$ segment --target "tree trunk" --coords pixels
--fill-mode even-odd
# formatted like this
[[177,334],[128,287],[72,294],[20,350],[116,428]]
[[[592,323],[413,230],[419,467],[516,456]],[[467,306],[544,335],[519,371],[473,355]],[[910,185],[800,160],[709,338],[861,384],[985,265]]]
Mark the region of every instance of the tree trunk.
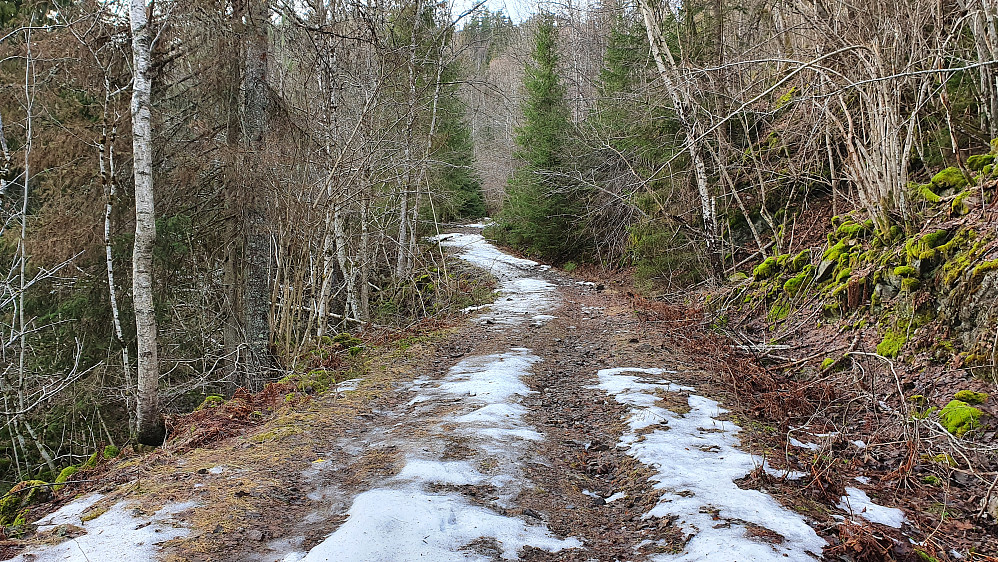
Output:
[[150,57],[152,39],[145,0],[130,0],[130,11],[134,73],[131,106],[134,169],[136,230],[133,251],[133,298],[136,321],[137,350],[136,437],[140,444],[157,446],[163,443],[165,431],[159,405],[158,384],[157,328],[153,295],[153,251],[156,234],[154,207],[152,166],[151,89]]
[[652,55],[667,91],[674,105],[674,110],[683,130],[685,150],[689,153],[693,167],[694,176],[700,200],[707,254],[715,270],[715,274],[720,273],[719,263],[720,249],[717,238],[718,226],[716,211],[716,204],[710,193],[702,149],[704,131],[702,125],[690,111],[691,107],[689,92],[683,90],[678,83],[678,71],[675,60],[667,44],[661,36],[660,21],[648,0],[640,0],[639,5],[643,18]]
[[225,197],[229,212],[228,241],[224,280],[228,293],[229,316],[224,335],[225,352],[232,370],[231,384],[258,391],[268,381],[273,364],[270,348],[273,257],[268,215],[270,200],[264,170],[268,104],[267,70],[269,46],[267,28],[270,10],[268,1],[243,0],[233,12],[233,20],[241,48],[232,55],[241,57],[242,76],[240,97],[229,96],[230,106],[238,100],[239,107],[230,107],[229,142],[237,153],[225,187]]

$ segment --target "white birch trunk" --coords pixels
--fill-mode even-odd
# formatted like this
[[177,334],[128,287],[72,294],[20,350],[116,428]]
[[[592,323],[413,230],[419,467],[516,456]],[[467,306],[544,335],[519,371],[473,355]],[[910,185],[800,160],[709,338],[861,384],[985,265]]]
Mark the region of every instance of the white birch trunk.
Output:
[[[111,229],[112,223],[113,205],[117,195],[117,186],[115,178],[113,151],[115,133],[112,128],[111,139],[107,139],[106,122],[99,146],[99,170],[104,186],[105,198],[104,237],[106,269],[109,291],[109,298],[112,314],[112,320],[115,337],[121,347],[123,374],[125,381],[125,400],[128,413],[129,433],[135,433],[134,382],[131,375],[131,368],[128,347],[124,339],[117,296],[112,249]],[[106,98],[105,103],[105,112],[108,102]]]
[[685,138],[684,145],[690,156],[699,197],[708,252],[713,260],[718,250],[716,240],[718,229],[715,201],[710,194],[708,180],[701,150],[703,131],[702,125],[690,111],[690,97],[688,92],[682,90],[677,83],[678,75],[678,67],[666,42],[662,39],[659,19],[647,0],[640,0],[639,5],[644,21],[650,48],[657,68],[675,109],[676,115],[684,131]]
[[153,296],[153,250],[156,234],[153,189],[152,162],[151,87],[151,57],[152,37],[145,0],[130,0],[130,17],[133,57],[133,87],[131,103],[136,230],[133,251],[133,296],[136,325],[137,350],[136,437],[139,443],[156,446],[163,443],[164,429],[159,407],[158,384],[159,378],[157,344],[157,328]]

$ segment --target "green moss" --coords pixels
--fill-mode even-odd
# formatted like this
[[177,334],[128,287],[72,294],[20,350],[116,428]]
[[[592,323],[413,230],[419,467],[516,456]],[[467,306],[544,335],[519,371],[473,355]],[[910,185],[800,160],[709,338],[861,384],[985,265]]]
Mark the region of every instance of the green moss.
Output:
[[836,297],[840,296],[848,290],[849,284],[848,282],[843,282],[834,287],[830,294],[831,296]]
[[789,315],[791,308],[790,304],[782,300],[780,300],[772,305],[767,313],[767,320],[771,322],[777,322],[785,319]]
[[992,164],[988,164],[983,167],[981,171],[984,176],[987,177],[991,176],[994,169],[994,165]]
[[204,398],[202,403],[197,407],[197,410],[200,410],[212,408],[216,408],[224,404],[225,400],[223,396],[217,395],[209,395]]
[[973,155],[967,158],[966,162],[967,168],[973,171],[979,171],[983,170],[985,166],[993,164],[995,159],[995,154],[985,154],[983,155]]
[[826,370],[835,364],[836,360],[831,358],[826,358],[822,361],[820,369],[823,371]]
[[8,493],[0,499],[0,525],[8,525],[14,520],[21,505],[22,500],[20,496],[16,494],[12,494]]
[[918,184],[913,182],[908,184],[908,190],[910,197],[914,200],[922,200],[930,204],[935,204],[939,203],[941,199],[933,190],[931,184]]
[[45,481],[37,480],[27,480],[17,484],[6,494],[0,500],[0,526],[10,525],[15,521],[23,509],[32,504],[47,498],[50,492],[50,488]]
[[799,272],[811,264],[811,250],[803,250],[789,261],[790,268],[792,272]]
[[801,272],[787,280],[783,285],[783,290],[791,297],[793,297],[800,293],[801,289],[806,289],[811,283],[814,277],[814,267],[808,264]]
[[937,477],[933,475],[927,475],[922,477],[922,482],[929,485],[937,486],[941,484],[941,480]]
[[361,345],[364,342],[360,339],[355,337],[351,334],[346,332],[339,333],[332,338],[332,343],[341,345],[344,348],[349,348]]
[[901,284],[901,291],[908,293],[916,291],[921,287],[921,281],[916,278],[909,278],[911,277],[902,279]]
[[847,255],[851,246],[844,240],[837,243],[826,250],[822,257],[823,260],[832,261],[837,261],[843,254]]
[[982,263],[975,267],[972,273],[972,279],[978,280],[984,275],[992,271],[998,270],[998,260],[993,260]]
[[965,201],[972,190],[967,189],[958,194],[951,203],[951,212],[954,214],[959,216],[966,215],[970,210]]
[[989,397],[989,394],[984,392],[977,392],[969,390],[960,390],[954,394],[954,399],[964,402],[968,404],[977,405],[985,403]]
[[851,221],[846,221],[836,229],[836,237],[840,239],[857,237],[864,232],[864,226]]
[[68,466],[62,470],[55,480],[52,489],[57,492],[63,488],[65,484],[79,469],[75,466]]
[[753,276],[758,280],[766,279],[778,273],[779,269],[776,256],[771,256],[760,263],[757,267],[753,269]]
[[941,423],[945,429],[954,435],[961,437],[969,431],[979,427],[979,421],[982,411],[960,400],[953,399],[939,413]]
[[938,454],[933,456],[923,456],[923,460],[934,463],[948,466],[952,467],[956,467],[959,465],[956,461],[951,455],[947,454]]
[[951,241],[939,248],[948,256],[953,256],[943,266],[942,279],[944,286],[949,286],[957,282],[971,265],[981,254],[987,244],[988,238],[977,239],[969,249],[960,251],[969,241],[976,238],[976,234],[969,230],[961,230]]
[[120,453],[120,449],[114,445],[107,445],[103,451],[103,455],[105,459],[112,459],[117,457]]
[[937,248],[946,243],[949,236],[949,230],[941,229],[924,235],[920,240],[921,244],[924,248]]
[[920,562],[940,562],[937,558],[921,550],[915,549],[915,552]]
[[969,180],[959,168],[955,167],[948,167],[936,174],[931,180],[931,184],[938,190],[953,189],[961,189],[969,184]]
[[323,369],[313,369],[298,379],[297,386],[298,390],[306,394],[320,394],[326,392],[330,386],[336,383],[337,372]]
[[96,466],[100,456],[100,450],[92,454],[85,463],[82,464],[80,468],[85,469],[92,468]]
[[904,277],[917,277],[918,273],[914,267],[908,266],[901,266],[894,268],[893,273],[895,276]]
[[20,527],[26,524],[28,516],[30,509],[25,508],[25,509],[19,511],[11,525],[13,527]]
[[731,282],[737,282],[742,281],[749,278],[749,276],[743,272],[736,272],[727,278]]
[[842,283],[850,277],[853,271],[849,268],[844,268],[835,276],[835,283]]
[[876,347],[877,353],[882,356],[890,358],[896,358],[907,341],[907,333],[903,331],[888,330],[884,335],[883,339]]

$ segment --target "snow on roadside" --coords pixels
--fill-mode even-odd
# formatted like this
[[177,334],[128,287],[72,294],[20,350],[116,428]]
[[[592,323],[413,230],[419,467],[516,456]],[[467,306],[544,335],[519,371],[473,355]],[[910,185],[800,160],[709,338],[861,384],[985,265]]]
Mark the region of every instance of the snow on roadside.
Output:
[[864,491],[854,487],[845,487],[846,496],[843,496],[837,506],[843,510],[872,523],[878,523],[899,529],[906,520],[903,510],[878,505],[874,503]]
[[[725,411],[714,401],[691,393],[687,397],[689,412],[680,414],[657,405],[661,392],[691,392],[694,388],[677,385],[660,377],[668,372],[660,369],[617,368],[599,371],[597,387],[632,408],[626,420],[630,431],[622,436],[620,445],[626,447],[629,454],[657,472],[652,478],[662,495],[658,503],[645,517],[674,518],[681,529],[692,536],[681,554],[659,554],[651,559],[659,562],[721,560],[744,562],[773,560],[808,561],[819,559],[826,544],[800,516],[784,508],[771,497],[759,491],[740,489],[735,482],[760,466],[763,461],[737,448],[739,426],[715,418]],[[780,539],[767,543],[752,536],[779,534]]]
[[464,261],[487,270],[499,280],[498,297],[491,306],[468,308],[468,312],[487,308],[489,312],[478,317],[475,321],[503,325],[516,325],[532,320],[535,327],[541,325],[555,317],[540,314],[554,308],[558,303],[554,285],[547,281],[529,276],[536,272],[546,271],[547,267],[531,260],[515,257],[505,253],[486,241],[483,236],[476,234],[453,233],[434,236],[429,239],[439,242],[441,246],[457,249],[457,256]]
[[173,516],[196,506],[194,502],[168,504],[150,516],[140,515],[125,502],[119,502],[97,517],[85,522],[82,518],[84,513],[105,496],[93,494],[75,500],[36,522],[39,534],[57,530],[59,526],[68,525],[82,528],[86,533],[59,543],[29,550],[14,558],[11,562],[91,562],[97,560],[154,560],[158,558],[159,544],[189,534],[188,530],[180,526]]

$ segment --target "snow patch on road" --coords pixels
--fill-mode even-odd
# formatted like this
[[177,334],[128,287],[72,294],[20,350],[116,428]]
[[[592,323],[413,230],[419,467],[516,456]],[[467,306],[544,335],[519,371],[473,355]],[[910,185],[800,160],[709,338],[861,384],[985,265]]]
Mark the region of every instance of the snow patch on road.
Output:
[[518,550],[528,545],[554,552],[579,546],[578,540],[560,540],[554,537],[542,526],[527,525],[520,519],[500,515],[490,510],[472,505],[459,495],[429,493],[414,485],[403,489],[377,489],[359,494],[349,512],[349,519],[330,537],[298,561],[394,561],[429,560],[440,562],[489,561],[492,557],[475,553],[468,545],[482,538],[493,538],[501,548],[503,560],[516,560]]
[[[689,392],[694,389],[651,377],[666,374],[665,370],[620,368],[598,371],[599,388],[614,396],[618,402],[632,407],[626,420],[629,430],[620,440],[629,454],[656,471],[652,479],[663,493],[658,503],[645,517],[673,518],[685,533],[692,535],[683,553],[657,555],[651,559],[662,562],[672,561],[736,560],[740,562],[780,560],[797,561],[813,561],[821,556],[822,549],[826,544],[800,516],[784,508],[771,497],[759,491],[741,489],[734,483],[763,464],[761,460],[738,449],[738,425],[715,418],[726,411],[715,401],[692,394],[687,397],[689,413],[679,414],[658,405],[661,392]],[[753,539],[752,526],[767,529],[783,538],[773,543]]]
[[125,502],[115,504],[98,517],[88,521],[82,521],[83,514],[105,496],[94,494],[76,500],[36,522],[39,534],[51,531],[62,525],[72,525],[84,529],[86,534],[57,544],[31,549],[12,559],[12,562],[89,562],[97,560],[154,560],[158,558],[159,544],[188,534],[188,530],[180,526],[172,516],[196,506],[194,502],[168,504],[151,515],[137,515],[137,511]]
[[[535,273],[545,271],[550,268],[534,261],[508,255],[486,241],[482,235],[457,233],[440,235],[429,238],[445,247],[457,249],[457,256],[463,260],[487,270],[499,280],[498,298],[495,303],[487,307],[490,312],[477,317],[478,322],[505,325],[514,325],[531,321],[538,326],[552,318],[545,318],[539,324],[536,317],[554,308],[559,303],[555,286],[547,281],[529,276]],[[464,309],[469,312],[483,309],[480,307]]]
[[[451,368],[441,381],[421,380],[414,385],[420,394],[409,403],[415,410],[410,417],[433,416],[440,405],[456,405],[454,411],[442,416],[432,435],[426,440],[410,442],[405,466],[397,475],[378,488],[359,494],[354,500],[345,523],[305,556],[292,552],[287,560],[346,560],[397,561],[422,559],[440,562],[492,560],[474,550],[473,544],[482,539],[494,540],[502,552],[502,559],[515,560],[520,549],[529,546],[553,552],[582,546],[576,538],[558,539],[543,525],[533,525],[470,502],[464,495],[441,486],[492,485],[498,492],[497,506],[508,507],[524,485],[521,465],[533,442],[544,438],[522,419],[528,410],[518,402],[534,393],[521,379],[540,358],[525,348],[514,348],[506,353],[466,358]],[[443,460],[437,452],[445,438],[459,437],[473,453],[471,460]]]

